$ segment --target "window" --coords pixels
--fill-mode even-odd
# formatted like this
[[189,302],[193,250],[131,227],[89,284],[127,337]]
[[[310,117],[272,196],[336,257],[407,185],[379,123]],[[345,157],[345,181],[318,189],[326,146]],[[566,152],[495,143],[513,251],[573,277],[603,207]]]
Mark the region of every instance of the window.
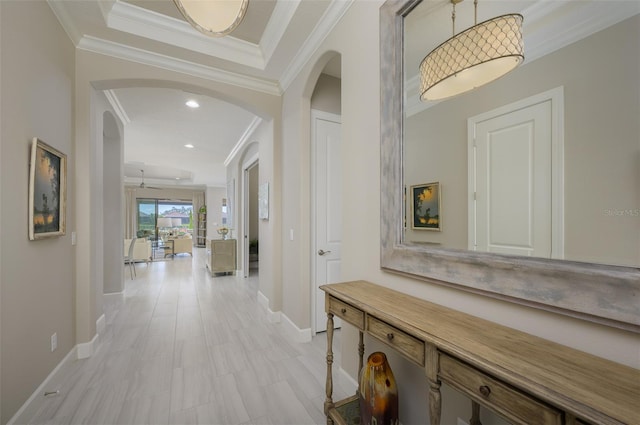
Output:
[[138,199],[138,215],[137,220],[138,226],[137,233],[138,237],[157,238],[164,238],[171,235],[188,234],[193,234],[193,207],[191,201],[162,200],[156,199]]

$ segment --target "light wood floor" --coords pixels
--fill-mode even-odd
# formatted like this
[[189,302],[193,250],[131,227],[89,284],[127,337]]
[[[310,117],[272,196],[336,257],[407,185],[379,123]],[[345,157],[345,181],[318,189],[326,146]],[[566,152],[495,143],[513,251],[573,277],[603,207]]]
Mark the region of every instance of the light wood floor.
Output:
[[[137,279],[130,280],[127,270],[124,294],[104,296],[106,331],[95,354],[90,359],[77,360],[59,387],[60,395],[48,399],[32,422],[38,424],[325,424],[323,409],[324,396],[326,335],[318,334],[311,343],[296,343],[286,336],[281,325],[268,323],[266,312],[257,302],[258,275],[246,279],[234,276],[211,277],[204,269],[204,249],[194,249],[194,257],[178,256],[173,260],[136,265]],[[339,331],[334,340],[335,364],[339,365]],[[334,388],[334,399],[341,399],[347,395],[339,388]]]

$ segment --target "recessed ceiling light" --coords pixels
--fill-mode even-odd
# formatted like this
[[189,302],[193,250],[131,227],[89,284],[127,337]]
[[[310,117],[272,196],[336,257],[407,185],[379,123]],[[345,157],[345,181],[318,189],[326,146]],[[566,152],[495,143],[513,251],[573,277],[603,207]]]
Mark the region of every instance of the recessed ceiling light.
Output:
[[184,147],[189,149],[193,149],[194,147],[194,145],[190,144],[185,144]]
[[189,100],[185,103],[187,107],[194,108],[198,108],[200,106],[198,102],[195,100]]
[[174,179],[179,180],[180,180],[180,177],[177,177]]

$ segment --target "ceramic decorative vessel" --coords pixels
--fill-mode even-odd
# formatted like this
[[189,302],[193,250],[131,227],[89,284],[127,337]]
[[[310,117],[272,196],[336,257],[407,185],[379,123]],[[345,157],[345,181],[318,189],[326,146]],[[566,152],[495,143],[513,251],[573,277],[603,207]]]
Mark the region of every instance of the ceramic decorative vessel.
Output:
[[393,373],[387,361],[385,354],[381,352],[374,352],[369,357],[361,373],[359,389],[359,397],[361,424],[366,425],[399,425],[398,412],[398,391]]

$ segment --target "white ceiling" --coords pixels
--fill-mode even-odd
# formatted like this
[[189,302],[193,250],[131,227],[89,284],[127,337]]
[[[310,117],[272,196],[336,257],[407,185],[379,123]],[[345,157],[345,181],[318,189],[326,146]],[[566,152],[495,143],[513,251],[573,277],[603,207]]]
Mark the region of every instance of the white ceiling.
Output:
[[[49,4],[77,48],[162,67],[277,95],[282,93],[317,46],[349,7],[353,0],[250,0],[245,18],[235,31],[226,37],[214,38],[199,33],[185,21],[172,0],[47,0]],[[260,121],[254,114],[227,102],[207,96],[175,89],[134,87],[110,90],[104,93],[125,124],[125,183],[140,184],[144,169],[145,183],[157,186],[226,186],[225,161],[238,145],[244,143],[247,135]],[[338,62],[329,65],[325,73],[340,77],[340,66]],[[185,107],[186,100],[194,98],[201,104],[199,109]],[[193,149],[184,148],[185,143],[194,145]]]
[[[211,38],[196,31],[183,19],[172,0],[46,0],[77,48],[156,66],[277,95],[284,91],[324,38],[355,0],[251,0],[244,20],[232,34],[222,38]],[[175,89],[121,88],[104,92],[125,125],[125,183],[141,184],[141,169],[145,174],[145,182],[160,186],[226,186],[225,160],[246,140],[246,136],[260,121],[254,114],[221,100]],[[479,21],[504,13],[518,12],[524,14],[525,64],[545,54],[550,39],[556,47],[564,45],[639,12],[639,0],[509,0],[482,0],[478,4]],[[412,11],[407,22],[407,30],[421,34],[406,41],[407,93],[417,92],[417,65],[425,54],[451,35],[450,4],[449,0],[423,0],[422,4]],[[457,30],[472,25],[472,1],[457,5]],[[417,102],[417,96],[408,93],[407,113],[414,113],[429,105]],[[326,73],[340,79],[340,63],[338,59],[327,66]],[[184,102],[195,97],[202,106],[198,109],[186,108]],[[431,20],[427,26],[422,19],[427,14]],[[569,22],[564,19],[569,15],[578,18]],[[187,143],[194,145],[193,149],[184,148]]]

